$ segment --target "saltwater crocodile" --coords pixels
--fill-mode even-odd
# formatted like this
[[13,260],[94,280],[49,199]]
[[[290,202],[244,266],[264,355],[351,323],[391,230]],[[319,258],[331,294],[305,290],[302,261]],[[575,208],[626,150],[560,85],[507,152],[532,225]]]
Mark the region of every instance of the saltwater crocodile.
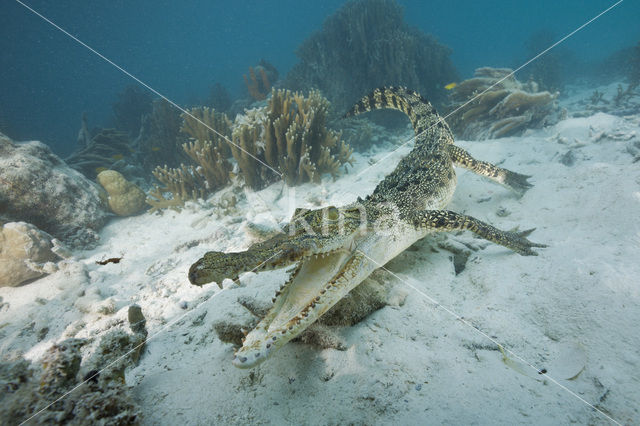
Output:
[[315,210],[298,209],[282,233],[263,242],[252,245],[247,251],[234,253],[208,252],[189,269],[190,282],[198,286],[214,281],[220,284],[224,278],[237,279],[241,272],[269,270],[296,264],[288,281],[277,291],[273,306],[255,328],[247,334],[233,361],[234,366],[245,368],[256,366],[289,341],[297,336],[373,272],[430,232],[468,230],[483,238],[511,249],[522,255],[536,255],[532,248],[546,246],[531,242],[525,237],[533,230],[522,232],[505,232],[472,217],[443,209],[451,199],[457,183],[453,165],[463,167],[522,193],[531,187],[525,176],[473,158],[470,154],[455,145],[450,128],[430,104],[417,93],[404,88],[391,87],[377,89],[357,103],[346,115],[350,116],[381,108],[394,108],[408,115],[416,135],[415,147],[375,189],[371,195],[343,207],[331,206]]

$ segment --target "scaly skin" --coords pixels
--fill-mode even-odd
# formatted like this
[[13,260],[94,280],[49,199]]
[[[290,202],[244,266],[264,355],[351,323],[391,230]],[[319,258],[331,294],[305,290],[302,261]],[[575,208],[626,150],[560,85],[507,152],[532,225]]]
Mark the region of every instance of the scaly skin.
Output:
[[483,238],[509,248],[522,255],[536,255],[532,248],[546,246],[530,242],[526,237],[531,231],[518,233],[502,231],[475,218],[443,209],[453,196],[456,184],[454,165],[466,168],[506,186],[521,194],[531,187],[526,176],[475,159],[468,153],[455,145],[449,127],[437,114],[432,106],[418,94],[404,88],[393,87],[376,90],[356,104],[347,115],[355,115],[375,109],[386,108],[397,109],[407,114],[417,135],[414,148],[367,198],[340,208],[332,206],[316,210],[297,210],[284,232],[264,242],[252,245],[247,251],[236,253],[208,252],[190,268],[189,279],[195,286],[214,281],[220,284],[224,278],[236,279],[240,272],[269,270],[297,264],[289,279],[276,294],[273,307],[246,337],[232,362],[236,367],[247,368],[256,366],[289,341],[297,336],[379,267],[431,232],[438,231],[468,230]]

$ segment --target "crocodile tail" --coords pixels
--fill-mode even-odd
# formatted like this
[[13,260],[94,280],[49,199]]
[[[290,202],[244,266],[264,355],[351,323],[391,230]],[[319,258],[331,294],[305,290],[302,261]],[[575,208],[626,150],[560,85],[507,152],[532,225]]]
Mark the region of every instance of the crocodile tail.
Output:
[[376,89],[368,95],[364,97],[349,110],[344,116],[344,118],[354,116],[369,111],[377,109],[389,108],[398,110],[403,112],[408,116],[417,135],[421,134],[431,127],[440,123],[446,125],[437,113],[434,107],[418,93],[403,87],[385,87]]

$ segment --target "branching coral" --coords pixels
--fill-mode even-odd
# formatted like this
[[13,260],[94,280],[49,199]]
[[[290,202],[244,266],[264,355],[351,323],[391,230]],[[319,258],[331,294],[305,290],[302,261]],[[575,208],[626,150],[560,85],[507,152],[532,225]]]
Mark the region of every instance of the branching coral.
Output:
[[449,58],[450,50],[439,43],[435,38],[407,25],[404,21],[402,9],[395,0],[354,0],[345,3],[338,11],[326,19],[321,30],[305,40],[296,52],[300,60],[288,75],[286,81],[287,86],[297,90],[320,89],[338,111],[346,109],[364,93],[383,85],[405,85],[418,91],[433,102],[444,99],[444,90],[437,88],[456,79],[456,72]]
[[253,68],[254,67],[249,67],[249,77],[243,75],[248,91],[251,97],[255,100],[264,100],[266,97],[270,88],[271,88],[271,84],[263,67],[256,67],[257,71],[257,75]]
[[[181,164],[179,168],[162,167],[158,166],[153,172],[154,176],[165,186],[154,188],[146,202],[153,207],[152,211],[168,207],[179,208],[186,201],[205,197],[228,183],[231,170],[231,165],[227,158],[230,154],[229,143],[225,138],[230,140],[231,132],[230,122],[226,115],[216,113],[213,109],[205,108],[193,108],[188,114],[182,113],[183,120],[182,131],[191,136],[193,140],[182,145],[183,152],[197,165],[189,165]],[[164,194],[171,193],[170,199]]]
[[352,149],[341,138],[340,133],[328,129],[326,124],[329,102],[316,91],[311,91],[306,99],[301,93],[274,89],[266,107],[237,118],[233,134],[234,143],[243,148],[232,147],[232,152],[248,185],[254,188],[259,188],[276,179],[277,175],[269,171],[266,165],[279,171],[289,185],[296,185],[308,181],[319,182],[323,173],[329,173],[334,177],[338,177],[340,167],[347,163],[351,164]]
[[330,173],[334,178],[339,175],[341,166],[352,163],[352,149],[341,138],[341,134],[326,127],[329,102],[316,91],[311,91],[308,97],[288,91],[274,89],[266,107],[249,110],[237,117],[233,126],[226,116],[208,108],[192,109],[189,114],[183,114],[184,123],[181,130],[194,138],[191,142],[183,144],[183,149],[196,165],[181,164],[179,168],[157,167],[152,173],[164,186],[154,188],[147,201],[155,210],[168,207],[176,208],[183,205],[185,201],[205,197],[229,183],[232,170],[232,165],[228,158],[232,156],[246,185],[257,190],[278,179],[281,173],[288,185],[295,185],[305,182],[319,182],[323,173]]
[[182,114],[183,123],[181,127],[181,131],[197,141],[202,142],[211,141],[219,152],[226,158],[231,154],[229,141],[231,138],[231,122],[225,114],[216,112],[213,108],[204,107],[202,108],[193,108],[187,113]]
[[476,70],[474,78],[462,82],[453,89],[451,95],[451,104],[447,107],[451,114],[447,121],[460,137],[470,139],[480,139],[504,137],[516,134],[524,129],[548,124],[552,119],[554,114],[558,109],[554,102],[557,94],[552,94],[546,91],[538,92],[537,84],[533,82],[523,84],[516,80],[510,69],[503,69],[484,67]]

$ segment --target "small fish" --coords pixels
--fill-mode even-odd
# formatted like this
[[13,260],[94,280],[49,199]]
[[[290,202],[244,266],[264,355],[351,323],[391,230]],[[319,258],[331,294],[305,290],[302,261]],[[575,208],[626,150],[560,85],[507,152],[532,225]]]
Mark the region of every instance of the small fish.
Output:
[[161,150],[161,148],[156,146],[152,146],[154,147],[151,147],[151,151],[153,152],[157,152]]
[[104,171],[108,170],[108,168],[104,167],[97,167],[95,170],[97,174],[98,174]]
[[122,160],[124,157],[124,155],[120,154],[116,154],[112,156],[111,157],[111,158],[117,161]]
[[453,83],[450,83],[443,87],[447,90],[451,90],[457,86],[457,83],[455,82],[451,82]]

